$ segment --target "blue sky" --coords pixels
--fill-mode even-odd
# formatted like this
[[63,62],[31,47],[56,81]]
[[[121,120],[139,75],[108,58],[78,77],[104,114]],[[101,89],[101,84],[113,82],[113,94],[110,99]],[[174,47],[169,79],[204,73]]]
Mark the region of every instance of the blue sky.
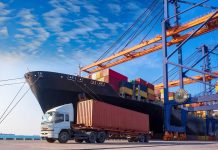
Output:
[[[23,0],[0,0],[0,67],[1,71],[0,76],[0,80],[9,78],[22,77],[25,72],[36,70],[45,70],[73,74],[78,73],[78,65],[86,65],[94,61],[118,38],[149,5],[150,1],[140,0],[47,0],[33,0],[29,1]],[[39,134],[40,128],[40,123],[42,112],[37,101],[30,91],[28,94],[5,121],[0,126],[0,132],[23,134]],[[151,82],[158,78],[162,73],[162,52],[159,51],[112,68],[126,75],[131,79],[138,77],[142,77],[146,80]],[[192,40],[184,46],[184,53],[186,57],[198,47],[205,43],[212,47],[217,44],[218,32],[214,31],[203,36]],[[0,107],[0,116],[19,89],[21,85],[14,86],[6,86],[0,87],[1,104]],[[181,20],[185,22],[208,13],[212,10],[201,8],[197,8],[183,15]],[[147,38],[149,39],[158,34],[161,34],[160,20]],[[198,90],[202,87],[197,84],[191,87],[194,90]],[[216,5],[215,0],[206,4]],[[154,14],[161,9],[161,4],[158,9],[152,13]],[[213,59],[213,63],[218,65],[217,60]],[[22,92],[28,89],[28,85],[26,85]],[[132,45],[138,43],[137,39]],[[29,122],[33,123],[30,128]],[[185,5],[181,7],[186,7],[189,5]]]

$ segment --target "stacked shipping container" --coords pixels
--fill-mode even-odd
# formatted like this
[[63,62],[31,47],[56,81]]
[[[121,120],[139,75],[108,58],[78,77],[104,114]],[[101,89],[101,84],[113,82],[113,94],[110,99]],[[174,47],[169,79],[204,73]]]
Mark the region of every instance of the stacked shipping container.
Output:
[[132,98],[133,92],[133,84],[129,82],[125,81],[122,81],[120,84],[119,92],[122,97],[127,97]]
[[[160,96],[160,99],[163,103],[164,101],[164,89],[160,89],[162,90],[157,90],[155,91],[156,97],[158,97]],[[168,92],[168,98],[170,101],[175,99],[175,93],[173,92]],[[160,92],[160,93],[159,94],[159,92]],[[157,96],[157,95],[158,95],[159,96]]]
[[149,100],[153,100],[151,101],[155,100],[154,87],[154,85],[148,82],[143,80],[144,79],[138,78],[135,80],[136,85],[138,85],[138,89],[137,94],[140,94],[141,97]]
[[111,85],[114,90],[118,92],[119,90],[119,88],[120,82],[125,81],[127,82],[128,78],[125,76],[121,74],[110,69],[105,69],[105,70],[97,72],[92,74],[91,77],[94,80],[96,80],[108,83]]

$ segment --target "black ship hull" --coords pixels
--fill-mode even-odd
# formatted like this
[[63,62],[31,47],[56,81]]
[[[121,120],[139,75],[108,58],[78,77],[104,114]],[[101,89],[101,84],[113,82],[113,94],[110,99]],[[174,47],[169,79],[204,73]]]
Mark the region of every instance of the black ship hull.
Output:
[[[34,72],[30,72],[24,75],[30,86],[33,93],[37,99],[44,113],[45,112],[54,107],[59,106],[64,104],[73,103],[75,110],[75,119],[76,117],[76,107],[79,100],[84,99],[94,99],[108,103],[114,105],[125,108],[144,113],[149,114],[150,120],[150,130],[155,134],[160,136],[163,132],[163,104],[159,103],[152,102],[146,101],[148,102],[142,102],[130,99],[126,99],[119,96],[112,88],[109,84],[97,81],[76,76],[51,72],[38,71]],[[193,135],[203,135],[205,132],[205,126],[202,119],[191,116],[188,117],[187,133]],[[181,121],[179,117],[179,111],[173,111],[171,123],[175,125],[180,125]]]

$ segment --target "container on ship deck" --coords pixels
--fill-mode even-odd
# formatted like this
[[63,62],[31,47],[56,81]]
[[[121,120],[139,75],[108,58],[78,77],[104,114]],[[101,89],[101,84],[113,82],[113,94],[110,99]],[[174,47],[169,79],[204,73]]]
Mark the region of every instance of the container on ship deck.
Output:
[[148,92],[147,91],[147,87],[144,85],[140,84],[139,87],[140,85],[140,91]]
[[147,89],[148,91],[148,93],[154,95],[154,90],[149,88]]
[[140,78],[138,78],[135,80],[136,84],[140,84],[146,86],[147,86],[147,81],[144,80]]
[[148,93],[148,98],[147,96],[148,100],[152,100],[153,102],[155,99],[155,95],[151,94]]
[[153,90],[154,90],[154,85],[150,83],[147,83],[147,87]]
[[161,90],[157,89],[156,88],[154,92],[156,95],[160,95],[161,94]]
[[103,76],[108,76],[118,79],[120,81],[128,81],[128,78],[125,76],[113,70],[109,69],[105,69],[104,71],[103,69]]
[[138,96],[138,93],[139,93],[141,97],[146,98],[147,98],[147,93],[143,91],[138,92],[138,90],[136,92],[136,96]]
[[118,92],[119,90],[119,84],[121,81],[116,78],[114,78],[111,76],[105,76],[104,78],[104,82],[109,83],[112,87],[114,90]]
[[120,83],[120,87],[126,87],[130,89],[134,88],[133,87],[133,84],[129,82],[125,81],[121,81]]
[[126,87],[120,87],[119,89],[119,93],[131,95],[133,95],[133,90]]

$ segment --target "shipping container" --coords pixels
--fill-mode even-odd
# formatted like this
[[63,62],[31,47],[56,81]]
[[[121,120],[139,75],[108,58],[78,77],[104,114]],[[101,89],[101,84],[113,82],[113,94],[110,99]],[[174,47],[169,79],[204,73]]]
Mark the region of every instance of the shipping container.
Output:
[[136,84],[141,84],[145,86],[147,86],[147,81],[142,80],[144,79],[138,78],[135,80]]
[[125,76],[111,69],[107,69],[103,70],[103,76],[108,76],[118,79],[120,81],[128,81],[128,78]]
[[147,89],[148,91],[148,93],[154,95],[154,90],[149,88]]
[[139,87],[141,91],[147,92],[147,87],[144,85],[137,85],[141,87]]
[[153,90],[154,90],[154,85],[150,83],[147,83],[147,87]]
[[113,130],[111,129],[122,131],[132,131],[148,133],[149,131],[149,116],[145,114],[137,112],[123,108],[115,106],[98,101],[94,100],[85,100],[87,101],[82,101],[78,103],[77,108],[77,124],[85,125],[86,127],[95,128],[108,130],[107,129]]
[[151,94],[148,93],[148,100],[150,100],[154,101],[155,99],[155,95]]
[[136,96],[138,96],[138,93],[139,93],[141,97],[146,98],[147,98],[147,93],[143,91],[137,92],[139,91],[136,91]]
[[124,94],[133,95],[133,90],[126,87],[120,87],[119,92],[120,94]]
[[121,81],[120,83],[120,87],[126,87],[130,89],[133,89],[133,84],[129,82],[125,81]]

